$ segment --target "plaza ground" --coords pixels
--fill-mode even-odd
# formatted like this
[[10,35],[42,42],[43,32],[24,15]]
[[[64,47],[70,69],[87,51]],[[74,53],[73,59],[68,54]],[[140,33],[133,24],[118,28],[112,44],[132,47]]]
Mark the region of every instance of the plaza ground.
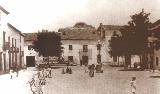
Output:
[[147,71],[119,71],[124,68],[123,67],[119,68],[115,67],[111,67],[107,65],[105,65],[104,68],[104,73],[95,73],[95,76],[92,78],[89,77],[88,73],[85,73],[84,71],[84,67],[76,66],[72,67],[73,71],[73,74],[61,74],[61,70],[63,69],[53,69],[52,72],[53,78],[49,78],[47,79],[47,83],[43,90],[45,94],[88,94],[131,94],[130,85],[131,78],[132,76],[136,76],[137,78],[137,93],[135,94],[160,94],[160,77],[159,79],[160,73],[158,71],[154,73]]
[[[135,94],[160,94],[160,72],[158,71],[154,73],[147,71],[119,71],[124,68],[122,67],[113,67],[106,65],[104,67],[104,73],[95,73],[95,75],[93,78],[89,77],[88,73],[85,73],[84,68],[85,67],[77,66],[72,66],[73,73],[71,74],[61,74],[62,70],[62,68],[58,68],[52,69],[52,78],[46,78],[46,85],[42,86],[42,91],[43,89],[44,94],[131,94],[130,89],[130,83],[132,75],[137,77],[137,93]],[[0,76],[0,83],[1,93],[6,94],[32,94],[28,82],[33,76],[36,72],[34,69],[29,69],[29,68],[25,71],[20,71],[19,78],[16,77],[12,79],[11,80],[9,74],[1,75]]]

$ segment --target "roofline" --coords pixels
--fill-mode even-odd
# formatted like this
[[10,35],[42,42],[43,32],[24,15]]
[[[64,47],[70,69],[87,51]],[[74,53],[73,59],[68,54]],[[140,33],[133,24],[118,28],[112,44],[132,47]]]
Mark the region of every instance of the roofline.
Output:
[[99,39],[60,39],[63,40],[93,40],[94,41]]
[[1,10],[8,15],[10,13],[6,10],[0,5],[0,10]]
[[19,30],[9,23],[7,23],[8,26],[13,29],[21,35],[25,37],[26,36],[22,33],[21,32],[20,30]]

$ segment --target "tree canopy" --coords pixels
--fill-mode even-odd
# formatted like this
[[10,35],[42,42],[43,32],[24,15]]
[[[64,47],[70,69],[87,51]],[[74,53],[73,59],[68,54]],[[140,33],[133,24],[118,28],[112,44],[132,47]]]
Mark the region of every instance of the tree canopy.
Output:
[[[131,20],[129,21],[127,25],[125,25],[120,29],[121,35],[122,36],[119,36],[114,32],[111,38],[109,46],[110,46],[110,52],[109,52],[111,56],[117,56],[122,55],[120,56],[124,55],[122,56],[128,55],[127,57],[129,57],[129,55],[138,55],[142,55],[147,52],[147,43],[148,33],[148,29],[151,23],[150,24],[149,17],[150,13],[145,13],[143,9],[142,10],[140,13],[135,14],[131,16]],[[114,37],[115,35],[119,37]]]
[[45,57],[52,56],[60,57],[61,55],[62,50],[61,43],[62,45],[61,41],[61,37],[57,34],[54,32],[39,32],[37,36],[37,40],[33,42],[33,47],[35,50],[35,51],[39,52],[39,55],[41,55]]

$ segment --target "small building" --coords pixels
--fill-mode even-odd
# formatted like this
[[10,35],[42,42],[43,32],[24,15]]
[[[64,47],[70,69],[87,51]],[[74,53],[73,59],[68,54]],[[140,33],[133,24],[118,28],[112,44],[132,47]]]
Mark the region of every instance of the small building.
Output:
[[33,42],[37,40],[37,34],[39,33],[24,33],[25,37],[24,52],[24,61],[27,67],[35,67],[36,64],[41,63],[42,63],[43,57],[39,56],[38,52],[36,52],[33,48]]
[[23,53],[24,49],[23,51],[24,45],[24,36],[21,32],[21,31],[14,27],[12,24],[8,23],[7,18],[7,14],[8,16],[9,12],[7,12],[4,8],[0,6],[0,70],[1,72],[5,72],[10,71],[8,70],[12,67],[19,66],[17,67],[22,67],[24,66],[23,57],[24,54]]

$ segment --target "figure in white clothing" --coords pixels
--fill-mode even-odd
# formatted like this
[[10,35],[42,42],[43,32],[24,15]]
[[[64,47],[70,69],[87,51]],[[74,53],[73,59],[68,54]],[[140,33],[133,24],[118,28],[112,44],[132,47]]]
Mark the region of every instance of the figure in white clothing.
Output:
[[132,77],[132,80],[130,84],[131,84],[131,90],[132,94],[136,94],[136,77]]

